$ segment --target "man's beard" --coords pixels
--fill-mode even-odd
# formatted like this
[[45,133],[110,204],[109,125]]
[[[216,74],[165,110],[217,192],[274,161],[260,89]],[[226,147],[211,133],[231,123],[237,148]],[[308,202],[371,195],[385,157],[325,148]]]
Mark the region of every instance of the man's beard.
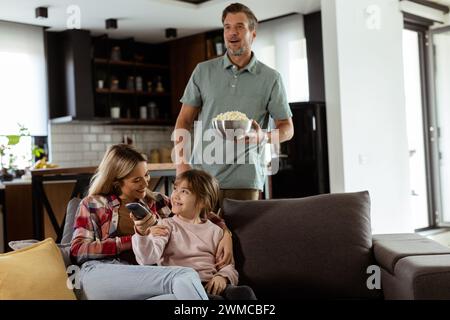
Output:
[[228,48],[228,52],[232,55],[235,56],[242,56],[245,52],[247,47],[243,46],[242,47],[236,50],[232,50],[231,48]]

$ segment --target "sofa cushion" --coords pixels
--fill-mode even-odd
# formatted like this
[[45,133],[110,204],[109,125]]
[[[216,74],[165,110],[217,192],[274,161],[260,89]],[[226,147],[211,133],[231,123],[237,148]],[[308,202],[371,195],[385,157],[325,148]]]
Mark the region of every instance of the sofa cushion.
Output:
[[384,294],[386,299],[400,299],[404,300],[419,299],[441,299],[450,300],[450,268],[450,255],[445,254],[443,255],[428,255],[410,256],[402,258],[396,263],[393,275],[383,269],[383,284]]
[[0,255],[0,299],[34,299],[75,300],[76,298],[72,290],[67,287],[67,278],[66,269],[58,247],[54,243],[53,239],[50,238],[21,249]]
[[69,201],[66,211],[65,223],[63,231],[63,235],[61,241],[62,244],[66,244],[71,242],[73,233],[75,216],[78,210],[81,199],[79,198],[74,198]]
[[371,274],[367,274],[367,268],[374,263],[371,247],[370,201],[368,192],[320,195],[307,198],[257,201],[241,201],[226,199],[223,206],[225,221],[233,233],[234,248],[236,267],[240,274],[240,283],[249,285],[255,290],[257,298],[313,298],[317,297],[344,298],[368,298],[381,296],[379,290],[368,290],[366,283]]
[[397,262],[401,259],[408,256],[433,255],[450,254],[450,248],[442,245],[432,240],[416,234],[388,234],[384,235],[374,235],[373,238],[375,258],[380,266],[392,274],[394,274]]
[[[19,250],[30,246],[39,242],[39,240],[33,239],[26,239],[28,240],[24,240],[10,241],[8,244],[9,247],[14,250]],[[70,253],[70,243],[66,243],[62,244],[56,244],[57,246],[60,250],[65,266],[67,267],[70,265],[72,265]]]

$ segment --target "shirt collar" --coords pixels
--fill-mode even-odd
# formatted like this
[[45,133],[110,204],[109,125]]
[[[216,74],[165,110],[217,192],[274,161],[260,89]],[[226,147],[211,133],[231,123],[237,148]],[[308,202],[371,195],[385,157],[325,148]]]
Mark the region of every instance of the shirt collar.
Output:
[[119,197],[113,194],[112,194],[107,197],[108,201],[112,207],[120,206],[121,202]]
[[[255,55],[253,51],[252,54],[250,62],[244,67],[240,70],[242,72],[246,70],[254,74],[256,73],[256,70],[257,60]],[[227,53],[225,53],[223,57],[223,65],[224,69],[228,69],[234,65],[229,58]]]

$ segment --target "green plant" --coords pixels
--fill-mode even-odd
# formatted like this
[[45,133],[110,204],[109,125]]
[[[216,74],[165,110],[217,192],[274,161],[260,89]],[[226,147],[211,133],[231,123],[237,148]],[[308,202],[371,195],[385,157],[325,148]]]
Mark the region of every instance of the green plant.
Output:
[[[17,158],[14,154],[10,152],[13,146],[17,145],[20,141],[22,137],[26,136],[30,136],[29,130],[23,125],[18,124],[19,128],[19,133],[15,135],[4,135],[0,136],[6,138],[6,143],[0,143],[0,169],[4,169],[3,157],[7,154],[7,150],[8,152],[7,169],[17,169],[15,166],[15,162]],[[39,151],[43,152],[42,148],[35,151],[37,152]],[[33,155],[35,152],[33,148]]]

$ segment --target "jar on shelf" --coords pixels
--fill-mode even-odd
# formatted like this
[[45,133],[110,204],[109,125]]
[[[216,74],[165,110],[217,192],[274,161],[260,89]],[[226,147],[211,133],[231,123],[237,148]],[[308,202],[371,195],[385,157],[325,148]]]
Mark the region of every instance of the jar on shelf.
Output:
[[159,114],[158,115],[158,110],[157,106],[155,102],[152,101],[148,103],[148,115],[149,119],[154,120],[158,118]]
[[148,81],[147,84],[147,90],[150,94],[151,93],[153,88],[152,87],[153,83],[152,85],[152,81]]
[[127,82],[127,90],[134,90],[134,76],[129,76]]
[[165,90],[163,86],[162,81],[160,76],[158,76],[157,81],[156,87],[155,91],[159,93],[163,93]]
[[147,106],[144,105],[139,107],[141,108],[139,109],[140,113],[140,119],[147,119]]
[[141,76],[137,76],[136,79],[136,90],[138,91],[142,91],[143,89],[142,77]]
[[152,163],[160,163],[160,153],[158,149],[153,149],[150,151],[149,162]]
[[116,46],[112,48],[111,53],[111,60],[114,61],[120,61],[121,59],[121,50],[119,46]]
[[119,81],[116,77],[112,77],[111,82],[110,89],[113,90],[118,90],[119,88]]

